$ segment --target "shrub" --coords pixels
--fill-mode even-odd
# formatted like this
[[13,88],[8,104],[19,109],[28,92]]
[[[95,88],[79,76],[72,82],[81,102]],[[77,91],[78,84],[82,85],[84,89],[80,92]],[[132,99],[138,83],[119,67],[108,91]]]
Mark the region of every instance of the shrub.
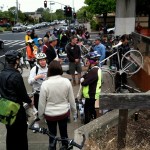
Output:
[[100,26],[99,25],[98,23],[97,23],[93,20],[90,21],[91,29],[98,31]]
[[0,28],[0,32],[3,32],[4,30],[1,26]]

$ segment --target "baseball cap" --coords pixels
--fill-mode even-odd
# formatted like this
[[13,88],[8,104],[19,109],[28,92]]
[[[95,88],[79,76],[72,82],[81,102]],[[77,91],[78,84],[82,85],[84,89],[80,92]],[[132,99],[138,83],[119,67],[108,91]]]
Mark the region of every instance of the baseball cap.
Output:
[[95,40],[99,40],[100,42],[101,38],[100,37],[96,37]]

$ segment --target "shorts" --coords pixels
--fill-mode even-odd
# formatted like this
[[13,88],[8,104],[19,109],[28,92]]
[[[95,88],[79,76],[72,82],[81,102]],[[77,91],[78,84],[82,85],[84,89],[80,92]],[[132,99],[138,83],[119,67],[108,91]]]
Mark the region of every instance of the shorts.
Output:
[[69,62],[69,73],[71,74],[75,74],[75,70],[76,71],[79,73],[81,73],[82,72],[81,63],[76,64],[73,62]]

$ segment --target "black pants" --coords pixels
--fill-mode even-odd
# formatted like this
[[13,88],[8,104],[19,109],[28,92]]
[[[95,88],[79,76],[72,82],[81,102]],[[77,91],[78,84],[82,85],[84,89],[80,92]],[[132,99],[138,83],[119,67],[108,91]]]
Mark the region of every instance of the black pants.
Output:
[[36,61],[32,61],[28,60],[30,66],[30,70],[35,66],[34,62]]
[[39,97],[39,92],[36,92],[34,95],[34,105],[37,110],[38,110]]
[[[59,130],[61,138],[68,138],[67,127],[67,123],[68,117],[67,117],[63,119],[58,121],[50,121],[46,120],[47,122],[48,128],[50,132],[51,133],[56,136],[57,134],[57,124],[58,122]],[[63,145],[67,147],[68,146],[67,142],[63,141],[62,144]],[[53,142],[53,138],[50,138],[50,141],[49,141],[51,145]],[[56,145],[55,146],[56,148]]]
[[89,123],[92,118],[96,119],[95,103],[95,99],[93,98],[86,98],[85,100],[84,111],[85,115],[85,119],[84,124],[85,124]]
[[120,86],[124,86],[122,85],[127,84],[127,74],[126,73],[122,73],[121,76],[118,72],[115,77],[115,90],[119,90],[118,89],[122,87]]
[[20,109],[18,112],[16,120],[13,125],[10,126],[6,125],[7,130],[6,141],[6,149],[9,150],[28,150],[28,144],[27,133],[27,129],[26,114],[24,109],[22,105]]

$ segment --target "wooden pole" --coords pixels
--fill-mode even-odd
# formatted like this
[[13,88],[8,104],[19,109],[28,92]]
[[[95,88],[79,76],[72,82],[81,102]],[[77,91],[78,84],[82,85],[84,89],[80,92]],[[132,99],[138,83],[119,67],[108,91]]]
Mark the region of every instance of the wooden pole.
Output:
[[127,127],[128,113],[128,109],[120,109],[119,111],[119,115],[118,130],[118,141],[117,146],[118,150],[122,150],[120,149],[125,148],[126,144],[126,137]]

